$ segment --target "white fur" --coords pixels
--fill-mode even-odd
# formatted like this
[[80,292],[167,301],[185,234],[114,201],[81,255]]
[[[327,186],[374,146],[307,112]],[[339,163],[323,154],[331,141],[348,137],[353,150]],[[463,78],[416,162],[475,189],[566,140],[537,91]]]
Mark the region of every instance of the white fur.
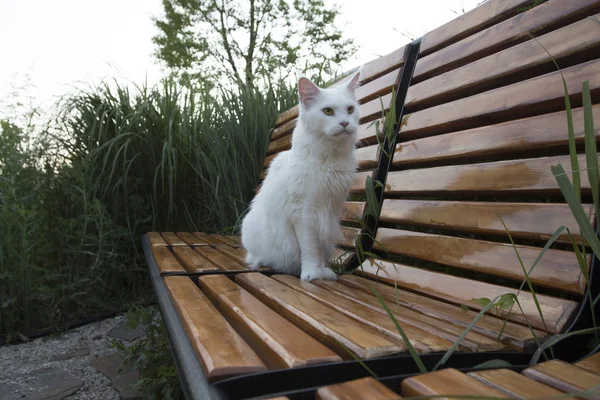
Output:
[[[310,281],[314,279],[336,279],[336,274],[326,266],[336,242],[341,238],[340,220],[344,203],[355,175],[357,164],[354,145],[357,139],[357,130],[359,118],[359,107],[354,94],[358,73],[348,83],[333,89],[320,89],[305,78],[299,79],[300,106],[298,122],[293,134],[291,150],[280,153],[273,160],[260,190],[250,205],[250,210],[242,224],[242,242],[247,251],[247,262],[252,270],[261,265],[269,266],[279,272],[301,276],[303,280]],[[334,109],[334,115],[328,116],[322,111],[326,108]],[[348,107],[354,107],[353,113],[348,114]],[[345,130],[341,122],[349,122]]]

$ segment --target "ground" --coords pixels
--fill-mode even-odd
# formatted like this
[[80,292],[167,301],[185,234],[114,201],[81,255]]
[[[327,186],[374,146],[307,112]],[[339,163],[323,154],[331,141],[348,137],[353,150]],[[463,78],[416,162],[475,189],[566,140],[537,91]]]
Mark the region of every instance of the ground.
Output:
[[33,400],[88,399],[110,400],[115,399],[141,399],[141,394],[130,387],[137,379],[137,371],[116,372],[121,360],[120,356],[111,345],[112,339],[116,337],[127,344],[144,335],[143,328],[132,330],[126,327],[124,316],[119,316],[80,327],[58,335],[43,337],[30,342],[0,347],[0,398],[4,400],[23,399]]

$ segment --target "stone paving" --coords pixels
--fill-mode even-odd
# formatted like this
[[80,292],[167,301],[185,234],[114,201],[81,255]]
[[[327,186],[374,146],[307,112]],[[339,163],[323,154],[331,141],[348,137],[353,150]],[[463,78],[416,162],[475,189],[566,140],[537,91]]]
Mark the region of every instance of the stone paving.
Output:
[[24,343],[0,346],[0,400],[26,400],[95,399],[109,400],[116,399],[142,399],[141,393],[132,387],[139,377],[138,371],[125,367],[121,371],[117,372],[122,360],[121,356],[111,345],[112,337],[121,340],[127,345],[144,335],[144,328],[129,329],[123,316],[119,316],[83,326],[55,336],[48,336]]

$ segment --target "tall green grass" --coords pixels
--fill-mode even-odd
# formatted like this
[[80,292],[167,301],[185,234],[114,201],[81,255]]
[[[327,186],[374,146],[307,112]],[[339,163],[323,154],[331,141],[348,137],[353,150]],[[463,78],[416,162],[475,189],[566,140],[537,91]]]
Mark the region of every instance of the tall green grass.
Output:
[[186,90],[168,81],[157,87],[141,86],[133,89],[113,83],[75,92],[60,103],[52,129],[43,129],[35,135],[5,121],[0,126],[0,340],[28,334],[44,328],[56,329],[72,321],[130,306],[150,298],[151,292],[139,244],[141,235],[150,230],[232,232],[254,194],[271,130],[278,113],[297,103],[296,92],[282,84],[263,93],[230,91],[211,92]]

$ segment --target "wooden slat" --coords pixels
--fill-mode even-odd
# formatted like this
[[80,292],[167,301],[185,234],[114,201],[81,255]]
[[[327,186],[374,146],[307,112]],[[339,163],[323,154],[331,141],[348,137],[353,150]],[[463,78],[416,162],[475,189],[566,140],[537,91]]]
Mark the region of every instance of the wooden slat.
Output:
[[335,351],[345,359],[352,359],[343,346],[349,349],[357,356],[361,358],[371,358],[396,353],[402,351],[403,347],[391,341],[384,336],[332,309],[302,294],[291,290],[286,286],[261,274],[248,273],[236,275],[236,282],[262,301],[309,334]]
[[187,246],[187,244],[179,237],[174,233],[172,232],[162,232],[161,234],[165,241],[171,246]]
[[[483,194],[536,193],[559,194],[560,190],[550,168],[560,163],[568,175],[572,174],[569,156],[558,156],[519,160],[515,160],[467,165],[448,166],[393,172],[389,173],[386,185],[386,195],[397,195],[410,193],[429,194],[451,193],[456,194]],[[587,191],[590,187],[587,173],[581,174],[581,188]],[[585,156],[579,155],[579,165],[586,165]]]
[[186,272],[183,266],[179,263],[175,257],[171,252],[168,247],[162,246],[155,246],[150,249],[161,273],[166,272]]
[[342,232],[343,238],[341,243],[337,243],[341,246],[348,248],[354,248],[355,244],[355,238],[360,234],[361,230],[357,228],[342,226]]
[[245,270],[246,268],[242,265],[231,258],[213,248],[207,246],[203,247],[196,247],[195,250],[202,256],[207,259],[214,264],[220,269],[228,271],[232,271]]
[[[392,254],[407,256],[481,273],[493,275],[522,282],[525,278],[523,269],[512,245],[510,244],[409,231],[384,228],[379,228],[376,235],[375,249],[388,251]],[[582,294],[585,287],[583,276],[574,252],[552,249],[548,249],[541,258],[533,271],[529,275],[531,282],[539,285],[577,294]],[[542,249],[529,246],[516,245],[519,256],[526,268],[530,268],[539,256]]]
[[292,133],[297,123],[297,119],[293,119],[274,129],[270,139],[270,141],[273,141],[280,138]]
[[[377,130],[375,122],[373,121],[359,125],[357,132],[358,142],[357,147],[360,147],[372,145],[377,145]],[[380,135],[383,131],[383,121],[379,125]]]
[[318,389],[316,396],[316,400],[398,400],[403,398],[384,385],[371,377],[367,377],[324,387]]
[[203,291],[213,302],[230,323],[252,347],[268,367],[273,369],[282,368],[290,368],[307,365],[328,362],[341,361],[340,357],[261,302],[228,278],[222,275],[200,276],[198,284]]
[[231,247],[238,248],[238,247],[242,247],[241,241],[239,237],[220,235],[222,234],[212,234],[211,237]]
[[184,242],[188,245],[195,246],[204,246],[208,245],[206,242],[196,235],[190,232],[176,232],[177,236]]
[[539,32],[545,32],[566,21],[579,17],[598,6],[597,0],[570,0],[566,2],[562,0],[550,0],[541,7],[537,7],[476,33],[433,54],[419,59],[416,66],[413,79],[421,80],[438,73],[444,72],[455,65],[462,65],[496,52],[501,49],[532,38],[528,35],[538,36]]
[[228,246],[221,246],[214,248],[221,253],[222,253],[231,258],[240,264],[246,267],[246,261],[245,263],[246,255],[246,250],[242,248],[236,248]]
[[[596,92],[600,87],[600,60],[594,60],[585,63],[489,91],[420,111],[409,114],[403,118],[399,137],[405,140],[461,129],[473,128],[478,124],[494,122],[500,122],[504,119],[512,119],[525,117],[544,112],[558,111],[564,107],[564,91],[562,75],[566,81],[568,91],[574,101],[580,101],[582,90],[582,82],[588,80],[592,91]],[[418,94],[421,98],[427,94]]]
[[[600,375],[588,371],[572,365],[560,360],[547,361],[526,369],[522,373],[527,377],[564,392],[580,392],[589,390],[600,385]],[[600,399],[600,390],[596,390],[596,394],[586,398],[595,399]]]
[[368,176],[373,177],[373,171],[364,171],[366,172],[361,172],[357,173],[355,179],[350,188],[350,193],[357,194],[364,194],[365,192],[365,187],[366,181]]
[[[396,302],[386,302],[388,308],[403,327],[414,327],[426,332],[424,337],[431,336],[443,338],[454,344],[463,332],[464,328],[453,325],[446,321],[430,317],[401,306]],[[347,310],[351,314],[358,309],[362,310],[366,307],[371,315],[374,311],[389,319],[388,314],[379,301],[372,293],[366,293],[335,281],[316,280],[312,284],[324,288],[336,306],[348,305]],[[458,347],[463,350],[474,351],[485,351],[498,350],[504,347],[500,342],[470,331]],[[345,303],[332,296],[331,292],[346,298]],[[412,343],[414,339],[407,333]],[[352,303],[361,304],[359,308]]]
[[361,79],[361,84],[365,84],[370,81],[400,67],[404,64],[407,48],[408,47],[404,46],[384,56],[378,58],[365,64],[362,68]]
[[366,202],[350,201],[346,201],[343,208],[342,221],[347,222],[356,222],[362,220],[362,216],[365,210],[366,206]]
[[377,167],[378,160],[379,156],[379,146],[377,145],[365,146],[367,147],[358,148],[356,151],[356,155],[359,161],[359,169],[372,169]]
[[384,112],[385,114],[389,109],[392,97],[391,93],[382,96],[374,99],[361,105],[360,108],[360,118],[359,122],[362,124],[375,120],[382,117]]
[[[491,300],[500,295],[511,293],[516,295],[517,290],[510,288],[411,267],[406,265],[379,260],[374,261],[369,259],[356,272],[357,274],[375,279],[428,296],[460,305],[465,305],[474,310],[481,310],[482,306],[472,300],[478,298],[487,298]],[[573,312],[578,308],[578,302],[537,294],[536,296],[541,308],[547,328],[550,333],[560,332],[565,326]],[[520,291],[518,298],[524,312],[524,316],[519,312],[510,312],[509,320],[524,324],[528,322],[537,329],[544,330],[544,323],[541,319],[531,293]],[[503,310],[498,315],[505,317],[507,312]]]
[[[515,158],[515,154],[561,147],[565,152],[568,147],[567,120],[565,110],[555,113],[532,117],[479,128],[418,139],[398,144],[395,151],[393,166],[403,168],[424,163],[450,163],[460,160],[482,159],[490,156],[497,157],[501,156]],[[583,108],[575,108],[572,113],[576,143],[580,144],[584,142]],[[594,120],[600,120],[600,104],[592,107]],[[600,126],[595,126],[596,137],[600,137]]]
[[164,278],[165,284],[196,354],[201,362],[208,379],[212,381],[240,374],[266,371],[266,367],[260,359],[241,337],[234,330],[200,290],[188,277],[178,277],[172,276]]
[[[394,323],[387,314],[375,312],[370,308],[346,298],[330,292],[329,290],[311,283],[302,281],[297,277],[282,275],[273,275],[273,279],[315,300],[387,336],[393,341],[398,343],[404,346],[405,344]],[[399,315],[400,319],[399,321],[408,338],[415,349],[420,353],[428,353],[432,351],[442,351],[447,349],[453,345],[451,341],[431,332],[432,329],[426,330],[419,328],[417,321],[412,320],[404,315]]]
[[356,90],[356,98],[361,104],[392,92],[392,90],[396,85],[400,75],[401,69],[396,69],[368,83],[360,86]]
[[292,139],[292,135],[286,135],[269,143],[267,149],[267,155],[271,155],[279,152],[287,150],[291,147]]
[[266,156],[264,160],[263,165],[264,168],[268,168],[270,165],[272,161],[277,155],[278,154],[271,154],[273,155]]
[[299,110],[299,106],[297,105],[285,111],[278,115],[278,116],[276,120],[276,126],[279,126],[297,117],[298,115]]
[[495,397],[504,398],[506,397],[503,393],[488,386],[469,376],[464,374],[453,368],[450,368],[409,378],[402,381],[401,388],[402,395],[406,397],[411,396],[429,396],[442,395],[450,397],[438,397],[442,399],[448,399],[452,396],[462,395],[473,396],[479,395],[483,397]]
[[[506,225],[512,237],[540,240],[548,240],[555,232],[558,226],[566,226],[578,243],[581,239],[578,225],[567,204],[535,203],[513,203],[454,201],[420,200],[397,200],[385,199],[380,214],[380,223],[415,225],[435,228],[503,236],[507,234],[502,222]],[[593,224],[593,205],[585,204],[582,206]],[[566,243],[572,243],[566,230],[557,240]]]
[[161,233],[155,232],[149,232],[147,233],[146,234],[147,238],[151,246],[167,246],[167,244],[160,234]]
[[212,235],[206,235],[206,234],[200,238],[203,241],[212,247],[227,246],[227,244],[220,240],[219,240],[218,236]]
[[583,360],[576,363],[575,365],[578,367],[586,370],[600,375],[600,352],[597,352],[597,353]]
[[207,271],[218,271],[219,268],[195,251],[190,247],[184,246],[186,247],[181,246],[181,247],[173,247],[173,253],[183,266],[187,272],[192,273]]
[[[455,325],[464,329],[476,318],[477,312],[470,310],[464,310],[459,306],[451,304],[408,291],[354,275],[344,275],[339,278],[339,282],[346,286],[360,290],[371,295],[375,289],[385,301],[399,305],[426,315]],[[527,347],[535,345],[533,334],[529,328],[509,321],[504,325],[499,323],[496,318],[481,318],[471,331],[495,340],[499,337],[500,330],[504,327],[500,341],[522,352]],[[536,338],[544,338],[544,333],[535,330]],[[336,285],[335,290],[339,292],[344,292]],[[324,285],[324,282],[317,282],[316,285]]]
[[494,370],[481,371],[468,373],[468,375],[489,386],[513,398],[525,399],[544,398],[549,398],[555,396],[561,397],[562,393],[554,389],[526,377],[516,372],[506,369],[498,369]]
[[421,41],[420,50],[421,56],[424,56],[461,39],[497,23],[513,15],[517,8],[530,3],[526,0],[489,0],[468,12],[424,35]]

